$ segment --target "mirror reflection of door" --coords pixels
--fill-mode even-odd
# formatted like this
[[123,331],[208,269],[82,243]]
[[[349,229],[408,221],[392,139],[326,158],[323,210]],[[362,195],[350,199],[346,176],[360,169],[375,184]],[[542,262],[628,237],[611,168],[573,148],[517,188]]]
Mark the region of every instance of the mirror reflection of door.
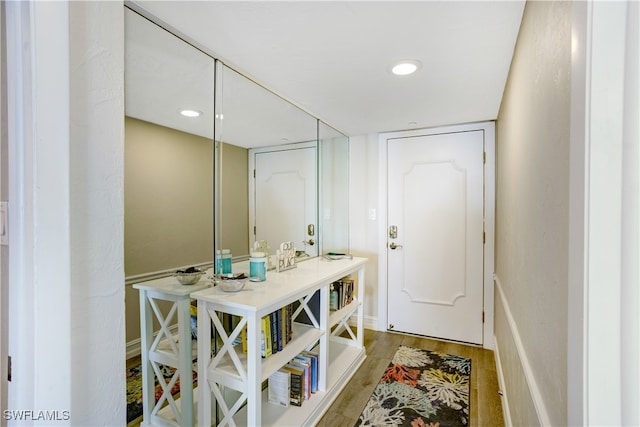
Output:
[[253,227],[253,241],[266,240],[270,246],[273,255],[283,241],[292,241],[298,251],[303,251],[310,256],[318,255],[317,218],[317,147],[315,142],[287,146],[269,147],[251,150],[250,158],[253,163],[250,167],[250,178],[253,183],[250,212],[250,223]]

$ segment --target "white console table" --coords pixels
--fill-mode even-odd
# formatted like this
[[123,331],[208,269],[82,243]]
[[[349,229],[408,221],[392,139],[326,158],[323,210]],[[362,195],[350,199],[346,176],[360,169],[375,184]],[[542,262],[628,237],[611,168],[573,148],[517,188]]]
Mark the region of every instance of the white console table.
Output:
[[[180,285],[175,277],[166,277],[132,285],[139,290],[141,330],[141,352],[143,387],[143,425],[193,426],[195,422],[192,371],[192,343],[190,321],[190,293],[210,287],[212,282],[203,276],[199,282],[193,285]],[[169,366],[177,369],[168,384],[160,371],[159,365]],[[178,378],[180,379],[180,394],[179,405],[170,392]],[[172,303],[168,313],[164,316],[157,301],[167,301]],[[155,400],[155,379],[157,377],[163,393],[156,404]],[[177,340],[172,333],[170,327],[177,320],[178,327]],[[154,318],[159,322],[160,329],[155,337],[153,328]],[[171,411],[162,410],[166,401]]]
[[[249,282],[241,292],[227,293],[216,287],[192,293],[198,304],[198,336],[210,336],[212,323],[222,342],[221,348],[212,356],[210,340],[198,340],[198,425],[211,426],[213,405],[217,403],[222,413],[217,425],[226,426],[246,425],[251,426],[314,425],[322,416],[366,357],[363,341],[363,305],[365,282],[365,258],[344,259],[331,261],[319,257],[299,263],[297,268],[278,273],[269,271],[265,282]],[[319,368],[318,391],[300,407],[295,406],[283,407],[267,403],[267,390],[260,389],[263,381],[303,350],[317,346],[319,353]],[[294,323],[292,340],[279,352],[264,359],[260,357],[260,322],[262,317],[295,301],[301,302],[293,317],[304,310],[314,293],[320,290],[320,313],[313,325]],[[351,274],[356,281],[356,293],[352,303],[337,311],[329,311],[329,285]],[[219,318],[222,313],[235,315],[240,319],[233,330],[225,330]],[[236,340],[247,325],[247,355]],[[358,318],[355,334],[346,321],[354,314]],[[349,339],[337,335],[344,330],[348,331]],[[234,271],[243,269],[234,264]]]

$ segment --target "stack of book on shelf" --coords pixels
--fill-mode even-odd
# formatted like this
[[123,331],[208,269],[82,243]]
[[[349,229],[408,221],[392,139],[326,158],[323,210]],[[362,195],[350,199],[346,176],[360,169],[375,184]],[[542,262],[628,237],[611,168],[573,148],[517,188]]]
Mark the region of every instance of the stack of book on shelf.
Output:
[[302,406],[304,401],[311,399],[311,395],[318,391],[318,353],[314,351],[304,351],[298,355],[288,363],[270,376],[268,380],[268,402],[274,404],[281,406]]
[[[292,325],[293,305],[289,304],[269,314],[261,319],[261,355],[264,359],[282,350],[292,338]],[[247,331],[246,325],[242,332],[242,348],[244,353],[248,352],[247,341]]]
[[354,287],[354,279],[345,278],[330,284],[330,310],[338,310],[344,307],[349,304],[353,301]]

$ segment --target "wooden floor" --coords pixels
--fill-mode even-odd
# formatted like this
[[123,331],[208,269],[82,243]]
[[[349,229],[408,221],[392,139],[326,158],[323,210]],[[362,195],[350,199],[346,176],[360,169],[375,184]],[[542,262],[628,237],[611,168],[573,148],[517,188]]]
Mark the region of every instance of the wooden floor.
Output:
[[[365,330],[364,338],[367,357],[354,376],[317,425],[319,427],[353,427],[374,389],[400,344],[418,348],[452,354],[472,359],[470,402],[470,427],[484,426],[503,427],[504,423],[493,351],[477,347],[400,334]],[[128,360],[127,367],[140,363],[140,357]],[[139,426],[142,417],[128,424],[128,427]]]
[[374,389],[396,351],[399,345],[403,345],[462,356],[472,360],[470,400],[470,426],[504,426],[504,422],[493,352],[479,347],[458,344],[399,334],[366,330],[364,335],[367,357],[357,372],[317,425],[321,427],[353,427]]

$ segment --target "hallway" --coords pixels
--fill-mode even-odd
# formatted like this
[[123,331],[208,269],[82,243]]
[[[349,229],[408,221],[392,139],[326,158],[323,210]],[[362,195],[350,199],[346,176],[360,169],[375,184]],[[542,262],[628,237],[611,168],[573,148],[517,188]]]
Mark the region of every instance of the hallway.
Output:
[[399,345],[404,345],[422,349],[452,354],[472,359],[470,401],[470,426],[489,426],[502,427],[504,423],[494,356],[492,351],[477,347],[400,334],[374,331],[366,329],[364,334],[367,357],[362,365],[319,423],[317,427],[349,427],[353,426]]

